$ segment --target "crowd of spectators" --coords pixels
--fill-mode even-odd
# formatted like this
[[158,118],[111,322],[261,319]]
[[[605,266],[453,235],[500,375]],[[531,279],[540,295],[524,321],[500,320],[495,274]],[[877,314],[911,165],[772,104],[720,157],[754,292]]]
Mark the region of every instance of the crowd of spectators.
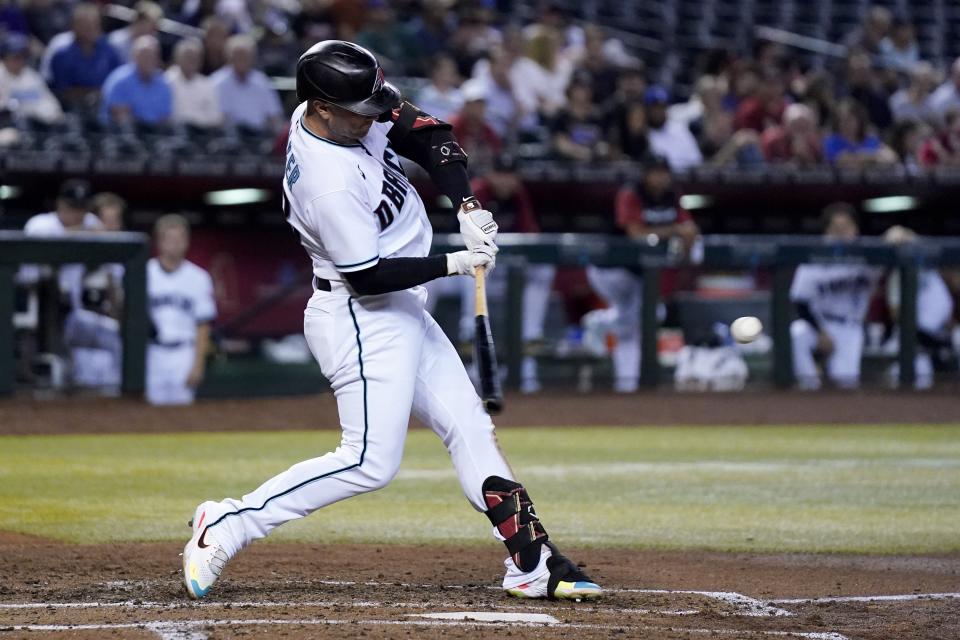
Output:
[[[62,0],[0,0],[0,31],[3,59],[0,68],[0,105],[12,121],[55,125],[73,114],[92,126],[152,131],[181,125],[197,130],[231,128],[271,137],[284,134],[286,105],[270,76],[290,76],[298,54],[321,38],[350,39],[375,51],[388,74],[420,108],[452,123],[465,148],[475,157],[487,161],[503,150],[570,161],[640,160],[652,155],[663,156],[676,172],[700,166],[750,168],[773,165],[804,168],[826,164],[845,169],[902,166],[911,171],[960,163],[960,58],[947,69],[921,59],[914,26],[879,5],[868,9],[861,26],[844,38],[845,56],[810,69],[776,43],[757,41],[750,51],[717,49],[705,53],[689,96],[671,95],[676,88],[651,83],[644,61],[597,25],[581,23],[554,4],[540,3],[526,24],[517,24],[496,11],[496,3],[447,0],[306,0],[294,3],[236,0],[134,3],[130,23],[105,19],[103,5]],[[193,37],[161,28],[166,18],[192,30]]]

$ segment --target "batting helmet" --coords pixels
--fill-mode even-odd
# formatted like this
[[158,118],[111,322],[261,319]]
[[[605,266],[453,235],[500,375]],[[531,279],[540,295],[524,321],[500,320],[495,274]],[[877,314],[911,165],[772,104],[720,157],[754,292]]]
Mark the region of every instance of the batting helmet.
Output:
[[369,116],[378,116],[399,106],[402,96],[396,86],[384,81],[384,73],[373,54],[364,48],[349,42],[337,40],[325,40],[314,45],[301,56],[297,65],[296,83],[297,97],[300,102],[312,99],[319,99],[360,115]]

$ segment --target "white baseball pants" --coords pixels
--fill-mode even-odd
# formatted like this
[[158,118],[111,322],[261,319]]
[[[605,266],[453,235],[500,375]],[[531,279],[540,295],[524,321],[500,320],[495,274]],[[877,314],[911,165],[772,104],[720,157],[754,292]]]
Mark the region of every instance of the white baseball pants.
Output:
[[171,347],[149,344],[146,356],[146,400],[153,405],[165,405],[172,406],[193,404],[196,390],[186,383],[194,364],[196,348],[191,341],[179,346]]
[[[859,383],[864,337],[862,324],[856,323],[846,323],[823,321],[821,325],[833,342],[833,350],[826,360],[826,373],[833,383],[840,387],[847,388],[856,387]],[[807,389],[818,389],[821,383],[813,353],[818,341],[818,334],[814,327],[806,320],[798,319],[792,322],[790,327],[792,343],[793,369],[798,386]]]
[[614,391],[627,394],[638,389],[641,360],[641,315],[643,292],[643,279],[625,268],[603,268],[588,266],[586,272],[589,283],[598,295],[614,310],[613,319],[617,341],[613,351]]
[[448,449],[465,495],[476,510],[485,511],[481,483],[492,474],[513,480],[512,473],[495,440],[494,429],[456,351],[432,317],[425,310],[426,291],[422,288],[355,299],[335,283],[333,292],[315,291],[305,311],[305,337],[337,399],[342,432],[341,444],[335,451],[296,464],[238,500],[228,499],[221,503],[226,511],[215,519],[211,530],[230,556],[254,540],[266,536],[275,527],[345,498],[385,487],[399,470],[411,411],[441,438]]

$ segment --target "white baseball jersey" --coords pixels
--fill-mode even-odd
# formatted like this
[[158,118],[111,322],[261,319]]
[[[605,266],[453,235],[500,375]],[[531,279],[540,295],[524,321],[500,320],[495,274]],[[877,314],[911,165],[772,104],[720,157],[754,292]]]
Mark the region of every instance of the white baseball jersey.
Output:
[[432,229],[421,198],[410,184],[386,136],[393,123],[374,123],[366,136],[354,145],[342,145],[317,136],[304,127],[302,119],[306,106],[305,102],[295,110],[291,122],[284,182],[284,210],[312,261],[314,274],[331,281],[342,280],[341,273],[367,269],[386,257],[426,257],[432,242]]
[[157,331],[156,342],[162,344],[191,343],[196,339],[197,325],[212,321],[216,316],[212,279],[206,271],[186,259],[174,272],[167,272],[160,264],[158,259],[154,258],[147,263],[147,283],[150,317]]
[[[65,237],[70,232],[64,226],[56,212],[49,212],[32,216],[24,227],[24,232],[27,236],[42,237]],[[73,308],[80,308],[83,288],[84,266],[80,264],[66,264],[59,268],[58,278],[61,291],[68,292]],[[34,283],[40,278],[40,265],[22,265],[18,279],[24,283]],[[88,212],[83,217],[83,231],[94,231],[102,229],[102,223],[96,215]]]
[[840,264],[806,264],[798,267],[793,280],[790,292],[791,299],[796,302],[805,302],[809,304],[812,314],[820,321],[859,324],[864,321],[871,294],[880,276],[878,268],[864,265]]

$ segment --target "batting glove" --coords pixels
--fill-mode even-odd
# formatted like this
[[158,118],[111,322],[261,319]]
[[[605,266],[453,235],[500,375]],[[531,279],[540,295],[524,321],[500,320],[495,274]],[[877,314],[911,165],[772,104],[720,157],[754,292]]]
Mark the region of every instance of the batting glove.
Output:
[[483,266],[488,273],[495,267],[495,255],[486,246],[482,246],[474,250],[467,250],[446,254],[447,262],[447,271],[448,275],[464,275],[475,276],[475,269]]
[[498,232],[498,226],[494,220],[492,213],[484,209],[476,198],[472,197],[464,200],[459,209],[457,216],[460,223],[460,232],[463,237],[464,243],[468,250],[474,250],[481,246],[487,247],[495,255],[498,250],[494,242]]

